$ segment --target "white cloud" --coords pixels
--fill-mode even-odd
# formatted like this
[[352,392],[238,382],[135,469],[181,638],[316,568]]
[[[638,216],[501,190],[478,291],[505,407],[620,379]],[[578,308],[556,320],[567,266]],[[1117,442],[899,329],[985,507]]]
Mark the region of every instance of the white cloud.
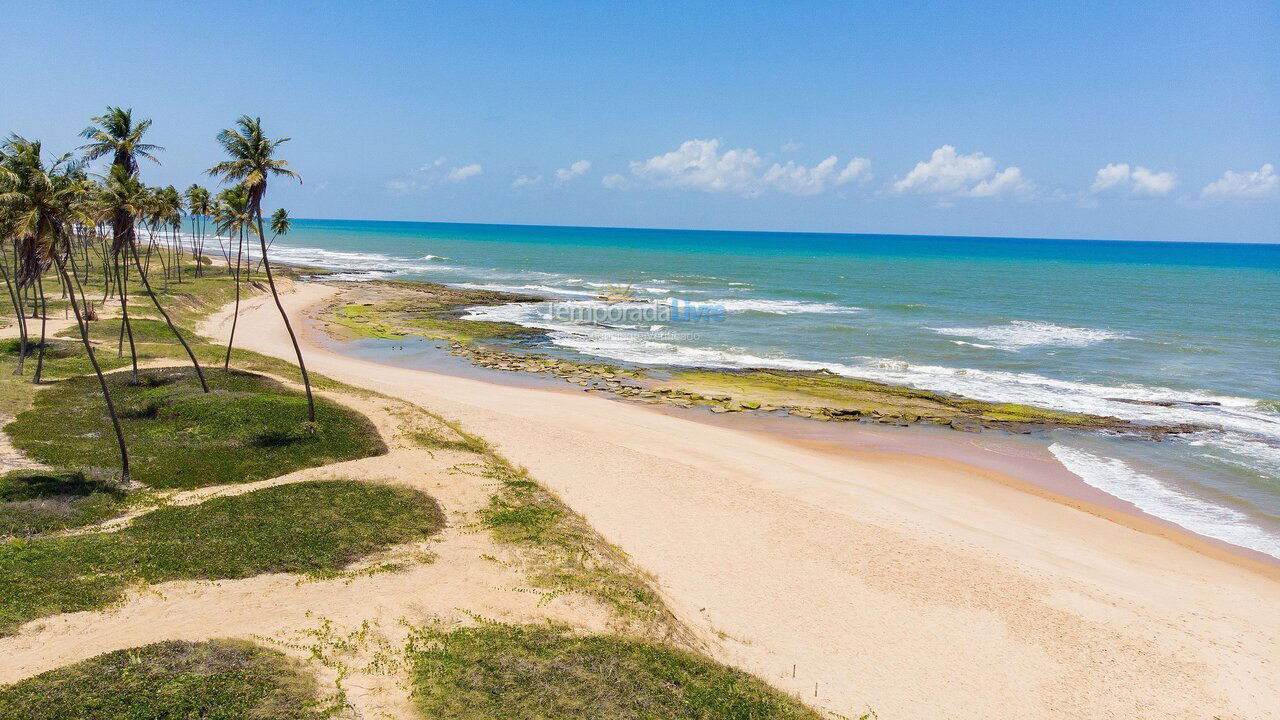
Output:
[[758,193],[755,171],[762,161],[754,149],[730,149],[720,153],[720,139],[685,141],[677,150],[642,161],[630,163],[631,172],[638,177],[662,186],[713,192],[731,191],[744,195],[753,195]]
[[[816,195],[824,192],[831,186],[869,179],[870,160],[855,157],[841,170],[837,156],[831,155],[810,167],[793,161],[773,164],[762,172],[763,158],[753,148],[736,148],[721,150],[720,139],[686,140],[677,150],[629,164],[634,178],[662,187],[669,187],[714,193],[731,192],[747,197],[755,196],[767,190],[802,196]],[[631,184],[622,175],[613,174],[601,180],[606,188],[623,188]]]
[[409,173],[406,177],[389,180],[384,184],[387,190],[396,194],[405,194],[413,192],[428,191],[441,185],[461,183],[479,175],[483,172],[482,166],[477,163],[453,167],[446,169],[447,157],[441,156],[430,163],[425,164]]
[[1177,177],[1173,171],[1156,172],[1142,166],[1131,166],[1126,163],[1110,163],[1097,171],[1094,182],[1090,188],[1090,192],[1096,194],[1112,191],[1122,191],[1141,195],[1160,196],[1169,194],[1177,185]]
[[480,164],[474,163],[465,166],[452,168],[447,174],[446,177],[449,182],[461,182],[481,174],[483,169]]
[[760,183],[766,186],[772,186],[782,192],[797,195],[816,195],[826,190],[826,180],[835,170],[838,159],[833,155],[826,158],[811,168],[788,161],[785,166],[776,163],[761,176]]
[[1235,172],[1230,170],[1224,172],[1223,177],[1206,185],[1201,192],[1201,197],[1212,199],[1245,198],[1254,198],[1273,194],[1280,185],[1280,177],[1275,173],[1273,164],[1265,163],[1256,171]]
[[1095,180],[1089,191],[1096,193],[1105,191],[1128,181],[1130,177],[1130,169],[1128,164],[1116,164],[1112,163],[1102,168],[1097,171]]
[[620,174],[614,173],[603,177],[601,182],[604,187],[610,189],[624,189],[629,187],[630,181],[624,176]]
[[557,184],[560,184],[582,175],[589,171],[591,167],[591,162],[587,160],[580,160],[573,163],[568,167],[556,170],[555,175]]
[[1024,192],[1028,187],[1028,183],[1022,176],[1019,167],[1009,167],[997,173],[989,179],[981,181],[966,193],[971,197],[998,197],[1008,193]]
[[871,160],[861,157],[853,157],[841,171],[834,181],[835,185],[843,185],[852,182],[856,182],[863,185],[873,177],[870,171]]
[[995,160],[980,152],[961,154],[952,145],[944,145],[933,151],[929,160],[918,162],[907,175],[891,185],[892,191],[898,193],[931,194],[958,197],[999,197],[1009,194],[1024,194],[1030,191],[1031,183],[1023,177],[1018,167],[1008,167],[998,171]]
[[793,152],[803,148],[803,143],[793,140],[789,140],[782,144],[780,149],[784,152]]
[[511,184],[512,190],[517,190],[535,187],[541,184],[543,177],[540,175],[535,176],[521,175],[514,180]]

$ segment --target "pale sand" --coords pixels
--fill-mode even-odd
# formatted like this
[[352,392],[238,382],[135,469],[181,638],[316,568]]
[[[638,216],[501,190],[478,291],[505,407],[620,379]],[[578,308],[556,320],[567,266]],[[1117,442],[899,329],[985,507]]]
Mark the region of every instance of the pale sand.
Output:
[[[1011,718],[1259,718],[1280,716],[1280,585],[1274,576],[1144,531],[1018,489],[958,463],[891,455],[843,456],[754,433],[709,425],[586,394],[520,388],[355,360],[305,342],[311,370],[430,408],[480,434],[551,489],[656,577],[669,604],[720,659],[741,666],[825,709],[855,716],[869,706],[883,718],[964,717]],[[246,303],[237,337],[244,347],[291,360],[293,353],[269,296]],[[303,312],[335,294],[331,287],[306,283],[286,297],[286,305],[304,328]],[[201,329],[206,335],[226,336],[226,311]]]

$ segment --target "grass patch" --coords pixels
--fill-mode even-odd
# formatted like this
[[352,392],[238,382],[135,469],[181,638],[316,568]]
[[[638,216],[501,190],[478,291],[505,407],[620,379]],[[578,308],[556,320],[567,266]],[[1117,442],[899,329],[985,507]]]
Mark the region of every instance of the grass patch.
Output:
[[[107,376],[129,447],[134,479],[154,488],[186,488],[262,480],[300,469],[386,453],[386,448],[371,421],[354,411],[321,397],[316,400],[319,429],[313,435],[302,426],[306,416],[306,396],[271,379],[248,373],[211,371],[206,374],[213,392],[204,394],[189,367],[142,370],[139,384],[132,384],[127,371]],[[85,376],[64,380],[37,394],[33,405],[6,427],[16,447],[38,460],[55,468],[108,470],[115,467],[119,456],[95,377]]]
[[623,620],[668,631],[679,626],[660,599],[641,575],[632,569],[625,553],[601,539],[587,523],[552,494],[530,479],[524,470],[515,468],[491,451],[483,474],[500,484],[487,505],[479,514],[480,520],[497,541],[518,546],[533,554],[535,560],[528,570],[530,582],[554,595],[576,592],[595,598],[613,609]]
[[[75,340],[47,338],[41,380],[57,380],[93,373],[93,369],[77,335]],[[17,361],[20,349],[20,342],[17,338],[0,341],[0,358],[4,359],[0,372],[8,377]],[[31,377],[36,366],[39,345],[38,336],[29,339],[25,369],[26,375],[13,377],[13,381],[26,384],[29,390]],[[112,351],[98,349],[96,357],[104,372],[127,366],[130,362],[128,356],[117,358],[113,345]]]
[[489,451],[488,445],[478,438],[470,435],[458,433],[450,428],[441,426],[426,428],[413,431],[407,434],[408,438],[419,446],[429,449],[459,451],[483,454]]
[[321,316],[341,335],[349,337],[396,338],[415,335],[441,341],[469,344],[496,340],[540,336],[545,332],[511,323],[464,320],[462,308],[483,305],[542,301],[537,297],[482,290],[455,288],[429,283],[375,281],[350,289],[345,294],[351,301],[333,305],[325,309]]
[[577,636],[553,627],[490,624],[446,632],[427,631],[416,637],[410,650],[416,703],[424,716],[441,720],[477,720],[495,718],[510,720],[562,720],[608,718],[620,720],[819,719],[820,715],[754,677],[686,651],[616,636]]
[[72,717],[97,720],[155,720],[164,719],[241,720],[318,720],[326,715],[321,712],[316,680],[296,662],[277,651],[239,640],[215,640],[204,642],[169,641],[104,654],[69,666],[53,670],[0,689],[0,720],[64,720]]
[[[174,343],[181,350],[176,337],[163,320],[135,316],[132,307],[130,313],[130,325],[135,343]],[[107,318],[90,323],[90,339],[105,343],[114,350],[117,346],[120,330],[123,323],[121,318]],[[80,340],[79,329],[73,326],[57,333],[57,337]],[[184,338],[190,343],[208,341],[191,332],[180,328]],[[125,336],[124,352],[128,354],[128,335]]]
[[27,537],[59,530],[98,523],[122,514],[125,506],[125,492],[110,482],[90,477],[78,472],[13,471],[0,477],[0,537]]
[[424,539],[443,527],[443,515],[433,499],[415,490],[349,481],[322,481],[276,486],[232,497],[216,498],[194,506],[161,508],[146,514],[118,532],[8,542],[0,550],[0,634],[11,632],[25,621],[54,614],[99,608],[118,600],[131,585],[195,579],[235,579],[273,572],[324,574],[341,570],[354,561],[397,544]]

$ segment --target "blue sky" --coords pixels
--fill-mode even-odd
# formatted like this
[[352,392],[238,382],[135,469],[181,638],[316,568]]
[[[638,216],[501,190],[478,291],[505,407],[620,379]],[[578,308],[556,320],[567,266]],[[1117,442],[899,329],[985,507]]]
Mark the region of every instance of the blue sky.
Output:
[[1280,2],[976,3],[476,3],[226,2],[208,4],[45,1],[6,8],[10,29],[0,47],[0,129],[42,139],[50,148],[71,149],[88,118],[110,104],[124,104],[155,120],[152,140],[166,147],[162,166],[144,166],[145,181],[185,187],[218,158],[214,135],[241,113],[261,115],[269,132],[294,138],[282,151],[305,178],[302,187],[275,184],[267,201],[308,217],[781,230],[1280,242]]

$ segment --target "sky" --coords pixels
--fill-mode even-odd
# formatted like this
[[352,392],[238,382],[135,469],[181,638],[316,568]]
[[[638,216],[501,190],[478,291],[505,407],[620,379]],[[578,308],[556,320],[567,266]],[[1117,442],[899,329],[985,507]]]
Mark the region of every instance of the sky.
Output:
[[143,180],[153,184],[211,183],[203,171],[221,158],[214,137],[243,113],[260,116],[269,134],[292,138],[280,148],[304,183],[272,182],[266,204],[300,217],[685,228],[1280,243],[1280,2],[989,3],[411,2],[43,2],[6,6],[8,30],[0,44],[0,130],[43,140],[50,150],[72,150],[89,118],[116,104],[155,120],[148,139],[164,147],[162,165],[144,164]]

